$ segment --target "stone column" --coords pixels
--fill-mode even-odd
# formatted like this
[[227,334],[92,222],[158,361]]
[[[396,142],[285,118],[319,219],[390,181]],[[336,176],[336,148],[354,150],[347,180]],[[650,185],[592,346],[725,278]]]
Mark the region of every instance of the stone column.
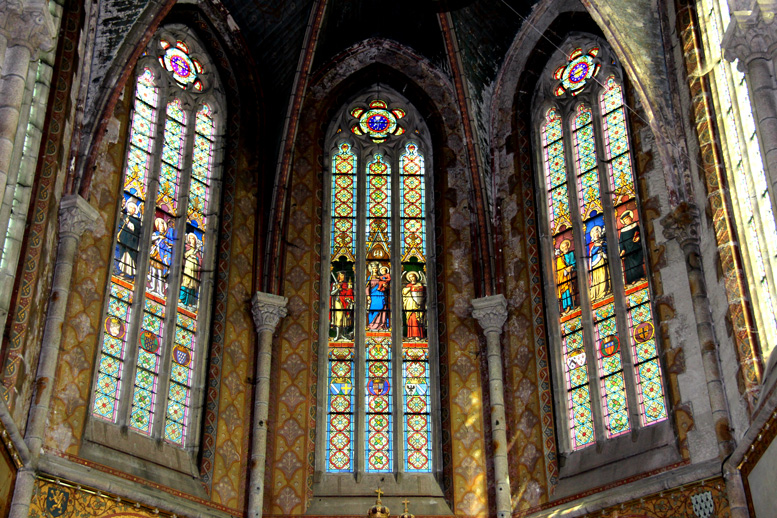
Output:
[[[15,2],[0,2],[0,195],[4,195],[9,174],[9,170],[15,147],[24,143],[16,141],[17,131],[20,124],[27,124],[20,119],[20,113],[30,65],[31,61],[37,60],[41,50],[50,51],[54,45],[53,39],[56,34],[53,21],[48,9],[48,2],[44,0],[19,0]],[[5,228],[0,228],[0,232],[5,233]]]
[[60,225],[58,246],[51,291],[41,343],[41,348],[32,400],[25,437],[25,441],[29,449],[30,463],[19,471],[11,507],[10,518],[26,518],[29,510],[38,463],[42,451],[43,437],[49,412],[62,334],[62,328],[70,292],[74,262],[81,236],[98,218],[98,212],[77,194],[63,197],[60,206],[59,221]]
[[777,25],[774,21],[774,3],[761,0],[753,0],[752,10],[732,11],[732,19],[723,39],[724,57],[730,61],[739,60],[738,69],[745,74],[750,91],[750,97],[763,155],[764,165],[771,187],[772,204],[777,208],[777,98],[776,85],[772,76],[772,71],[777,53]]
[[501,355],[500,338],[503,326],[507,318],[507,302],[502,294],[475,299],[471,301],[473,308],[472,315],[478,322],[485,332],[487,344],[487,356],[491,418],[492,441],[494,456],[495,489],[496,495],[496,509],[498,518],[510,518],[512,510],[507,454],[506,420],[504,402],[503,364]]
[[[720,460],[725,461],[734,451],[736,444],[732,431],[730,414],[720,365],[719,346],[715,333],[710,302],[706,285],[701,256],[699,231],[700,227],[700,212],[697,206],[684,202],[662,220],[664,238],[677,240],[684,255],[701,354],[703,367]],[[726,474],[727,480],[726,486],[733,517],[744,518],[748,516],[746,503],[743,499],[744,493],[740,490],[741,480],[738,484],[731,480],[731,474]]]
[[256,361],[256,369],[253,420],[253,437],[251,453],[249,491],[248,518],[261,518],[263,514],[263,503],[267,430],[267,423],[269,408],[269,401],[273,334],[280,320],[286,316],[288,299],[284,297],[267,293],[257,292],[252,299],[252,312],[257,332],[259,345]]

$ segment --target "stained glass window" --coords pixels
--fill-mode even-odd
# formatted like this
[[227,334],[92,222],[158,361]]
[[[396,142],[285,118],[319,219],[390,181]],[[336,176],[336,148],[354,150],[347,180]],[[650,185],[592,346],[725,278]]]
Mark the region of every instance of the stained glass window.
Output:
[[[345,127],[359,139],[337,141],[331,158],[329,251],[331,255],[329,286],[327,358],[328,374],[325,470],[330,473],[365,471],[375,473],[398,472],[431,473],[433,465],[431,362],[432,358],[428,312],[427,228],[429,223],[427,200],[424,141],[399,136],[406,134],[408,119],[405,109],[381,99],[374,99],[347,112]],[[355,431],[361,426],[363,431],[363,449],[357,449]],[[364,148],[375,143],[383,144],[368,154]]]
[[[111,276],[92,415],[114,423],[127,426],[135,432],[184,447],[191,424],[192,389],[197,371],[197,362],[202,360],[200,333],[202,318],[203,285],[210,274],[204,263],[213,260],[215,198],[212,186],[216,170],[215,155],[217,140],[213,95],[201,94],[203,65],[193,57],[189,44],[180,39],[172,43],[164,38],[157,40],[158,59],[156,64],[148,53],[136,82],[120,211],[117,222],[113,272]],[[162,84],[169,97],[163,102],[158,98]]]
[[555,335],[559,342],[559,360],[564,376],[559,382],[565,389],[569,447],[578,450],[595,443],[598,437],[611,439],[637,428],[667,420],[667,413],[662,373],[655,336],[651,299],[623,96],[622,84],[611,71],[616,67],[612,60],[602,60],[602,46],[588,43],[587,47],[574,47],[548,80],[555,104],[545,109],[538,123],[547,215],[545,224],[550,236],[550,276],[554,279],[552,296],[556,301],[550,311],[557,324]]

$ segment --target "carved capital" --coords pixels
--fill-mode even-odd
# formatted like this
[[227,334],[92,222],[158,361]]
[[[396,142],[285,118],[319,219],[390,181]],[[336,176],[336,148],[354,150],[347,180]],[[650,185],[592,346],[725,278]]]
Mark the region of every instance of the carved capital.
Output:
[[729,61],[739,60],[738,69],[742,72],[746,72],[747,65],[755,59],[770,59],[777,49],[777,24],[775,24],[775,8],[777,4],[772,0],[756,0],[749,10],[735,10],[732,14],[731,20],[723,39],[724,57]]
[[500,294],[499,295],[489,296],[471,300],[473,317],[477,320],[486,333],[495,332],[501,334],[503,326],[507,318],[507,302],[504,296]]
[[682,248],[689,244],[698,246],[700,241],[699,235],[700,231],[700,213],[699,209],[696,205],[685,202],[683,202],[671,213],[662,219],[661,223],[663,227],[663,234],[666,239],[677,239]]
[[73,237],[79,240],[84,231],[91,229],[98,216],[98,211],[79,195],[68,195],[63,197],[60,206],[60,238],[67,237]]
[[286,306],[288,302],[288,298],[277,295],[261,292],[256,292],[252,300],[252,312],[255,325],[258,333],[267,330],[274,332],[281,319],[287,315],[287,310]]
[[23,45],[29,48],[33,59],[37,59],[37,51],[48,51],[54,48],[54,38],[56,34],[56,28],[48,7],[48,2],[44,0],[0,0],[0,33],[8,39],[8,46]]

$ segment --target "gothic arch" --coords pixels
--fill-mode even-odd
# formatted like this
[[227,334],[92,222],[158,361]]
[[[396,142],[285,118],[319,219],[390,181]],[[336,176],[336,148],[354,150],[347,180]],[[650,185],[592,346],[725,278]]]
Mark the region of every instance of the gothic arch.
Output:
[[[490,127],[493,162],[497,181],[495,218],[500,222],[506,275],[506,289],[510,311],[506,327],[512,332],[505,338],[506,392],[524,390],[532,393],[525,402],[506,401],[509,449],[511,490],[514,498],[523,502],[519,505],[533,506],[579,490],[570,487],[570,466],[560,455],[564,448],[557,442],[557,415],[551,415],[555,397],[550,388],[552,364],[549,354],[541,249],[542,233],[536,197],[537,188],[534,132],[532,99],[539,84],[539,70],[544,70],[550,58],[572,30],[604,38],[602,31],[581,5],[568,3],[558,7],[543,1],[535,12],[533,22],[544,35],[540,36],[533,28],[525,28],[517,37],[500,72],[491,110],[492,118]],[[659,268],[664,265],[656,252],[653,222],[660,214],[656,192],[647,192],[646,177],[659,184],[666,182],[650,130],[645,121],[646,103],[637,103],[638,92],[631,90],[629,105],[637,104],[641,117],[630,116],[639,164],[635,172],[645,214],[654,283],[661,287]],[[670,408],[679,402],[679,393],[674,386],[677,374],[669,374],[667,393]],[[524,463],[529,452],[541,452],[541,461],[534,463]],[[686,450],[667,454],[674,459],[689,455]],[[629,67],[624,66],[627,83],[631,88]],[[681,433],[681,451],[686,435]]]
[[[243,306],[255,289],[255,253],[253,237],[262,229],[264,200],[255,193],[268,191],[261,183],[263,178],[250,168],[259,161],[259,154],[262,150],[260,90],[250,63],[242,61],[247,52],[234,53],[239,44],[224,39],[215,26],[226,23],[219,14],[204,12],[194,5],[175,6],[160,23],[186,27],[198,40],[211,59],[220,79],[225,107],[224,133],[221,140],[221,212],[219,220],[213,292],[212,315],[203,359],[209,366],[204,372],[201,400],[194,403],[201,408],[201,418],[195,422],[201,428],[191,465],[172,467],[166,473],[176,476],[185,473],[180,489],[193,495],[202,496],[212,491],[219,492],[220,482],[226,479],[229,485],[239,488],[241,482],[218,470],[217,457],[225,455],[215,438],[225,431],[219,428],[219,414],[224,411],[222,402],[236,388],[225,389],[224,380],[229,373],[244,381],[250,377],[249,363],[254,355],[250,317]],[[115,223],[119,179],[121,178],[129,102],[134,84],[126,85],[120,81],[108,96],[100,123],[105,129],[104,133],[83,133],[81,142],[89,146],[90,159],[94,164],[80,180],[78,187],[82,195],[98,207],[104,229],[82,239],[73,280],[74,291],[100,292],[109,245]],[[70,303],[67,311],[69,323],[79,322],[79,331],[65,325],[62,351],[94,358],[94,332],[101,327],[93,318],[101,312],[94,309],[103,297],[88,297]],[[106,451],[101,451],[99,437],[90,435],[84,424],[63,420],[52,425],[68,432],[69,441],[56,446],[63,449],[75,448],[76,441],[84,441],[79,453],[94,462],[102,462]],[[86,370],[58,376],[61,382],[80,391],[84,386]],[[247,445],[250,432],[246,427],[233,428],[235,444]],[[241,495],[236,493],[220,495],[226,505],[239,508]],[[67,405],[62,389],[53,396],[52,407]],[[223,364],[231,347],[238,356],[228,367]],[[135,66],[132,62],[125,74],[134,78]],[[135,468],[130,460],[125,470],[130,474]],[[56,441],[55,435],[48,435],[46,441]],[[240,390],[250,394],[249,384]],[[138,55],[146,48],[141,45]]]
[[[321,373],[312,367],[318,364],[319,314],[321,275],[328,274],[328,267],[321,268],[321,223],[323,194],[323,172],[330,164],[325,143],[325,132],[335,112],[348,100],[366,88],[381,83],[402,94],[425,120],[431,135],[434,163],[436,250],[441,389],[444,436],[462,433],[459,428],[467,418],[473,443],[483,450],[488,448],[483,417],[489,413],[482,405],[480,360],[477,356],[477,328],[469,313],[469,300],[475,297],[471,265],[473,255],[469,238],[470,206],[474,197],[468,179],[466,152],[453,86],[443,73],[408,49],[389,41],[369,40],[358,45],[329,63],[311,77],[308,96],[303,101],[288,186],[289,206],[281,220],[271,222],[272,227],[282,229],[282,241],[288,243],[277,261],[279,251],[267,250],[266,264],[275,266],[265,271],[265,277],[274,276],[282,279],[281,293],[289,299],[289,314],[281,324],[272,371],[280,373],[273,382],[270,414],[277,420],[269,425],[268,459],[291,459],[297,456],[285,439],[288,431],[299,427],[306,430],[306,454],[299,458],[299,468],[281,473],[278,466],[272,467],[286,485],[275,488],[273,500],[265,504],[266,512],[289,513],[321,500],[313,494],[315,467],[311,454],[316,446],[310,438],[323,415],[317,405],[316,387]],[[485,474],[488,468],[485,459],[472,457],[467,451],[451,451],[444,441],[442,484],[436,505],[474,510],[486,505],[485,498],[475,496],[475,490],[487,492],[483,477],[472,476],[471,487],[456,490],[452,484],[454,464],[464,462],[476,472]],[[466,387],[469,394],[478,394],[478,403],[466,409],[449,401]],[[361,505],[369,505],[370,496],[347,503],[355,507],[341,512],[358,513]],[[299,486],[312,488],[305,492],[296,491],[291,483],[298,480]],[[301,401],[308,411],[297,407]],[[306,416],[303,423],[297,416]]]

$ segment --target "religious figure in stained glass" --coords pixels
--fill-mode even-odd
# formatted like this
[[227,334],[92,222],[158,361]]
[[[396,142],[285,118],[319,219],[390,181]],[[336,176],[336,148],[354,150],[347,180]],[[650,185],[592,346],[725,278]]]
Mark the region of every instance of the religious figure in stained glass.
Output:
[[167,285],[166,280],[172,260],[173,244],[175,240],[175,229],[168,225],[167,221],[162,217],[156,217],[154,224],[154,231],[152,235],[150,251],[149,292],[157,295],[161,297],[165,297]]
[[405,339],[408,341],[423,341],[427,335],[426,330],[426,324],[424,312],[426,305],[426,299],[425,286],[421,282],[421,276],[420,272],[411,271],[406,273],[407,284],[403,287],[403,305],[406,321],[406,328]]
[[645,279],[644,254],[640,238],[640,231],[638,223],[634,220],[634,216],[632,210],[624,210],[619,219],[622,225],[619,235],[620,256],[623,261],[625,283],[627,287]]
[[352,341],[354,337],[353,315],[354,297],[353,282],[348,272],[339,270],[336,274],[332,274],[332,279],[330,295],[331,295],[331,311],[330,326],[336,332],[332,341]]
[[374,261],[369,263],[368,268],[367,290],[368,324],[368,328],[372,330],[386,330],[390,329],[390,320],[388,311],[390,296],[390,283],[391,279],[390,270],[388,265]]
[[590,293],[592,302],[597,302],[606,298],[612,291],[607,255],[607,244],[603,225],[596,225],[591,228],[590,234],[589,251],[591,272],[590,275],[591,284]]
[[140,202],[133,197],[124,195],[123,201],[123,207],[120,219],[115,258],[117,274],[129,280],[133,280],[136,274],[136,270],[139,245],[141,233],[141,220],[142,218]]
[[180,293],[180,299],[181,303],[192,308],[197,307],[198,291],[200,281],[202,258],[202,243],[195,233],[191,232],[186,235],[186,245],[184,254],[183,277]]
[[557,286],[557,293],[560,306],[560,312],[563,314],[567,313],[577,306],[575,281],[576,261],[570,239],[562,239],[556,252]]

